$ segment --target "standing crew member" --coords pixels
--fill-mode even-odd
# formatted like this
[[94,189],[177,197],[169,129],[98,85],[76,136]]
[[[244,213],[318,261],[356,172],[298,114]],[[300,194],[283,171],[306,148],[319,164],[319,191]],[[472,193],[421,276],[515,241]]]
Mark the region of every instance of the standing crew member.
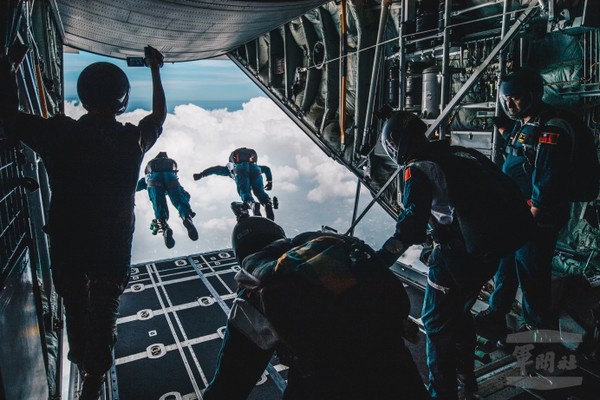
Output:
[[[474,178],[480,176],[479,180],[466,183],[471,186],[485,183],[487,178],[502,178],[510,184],[519,198],[514,201],[522,207],[522,213],[528,216],[525,204],[513,183],[508,180],[493,163],[477,152],[471,153],[484,159],[492,166],[484,168],[484,164],[457,155],[447,141],[429,142],[425,135],[427,127],[416,115],[402,111],[395,111],[385,123],[382,133],[382,144],[387,153],[396,164],[404,167],[402,200],[403,210],[398,217],[394,235],[385,242],[379,253],[394,261],[411,245],[425,242],[429,222],[432,227],[432,235],[437,244],[430,256],[427,284],[421,317],[427,336],[426,346],[430,393],[434,399],[457,399],[457,379],[464,387],[465,394],[470,395],[478,389],[474,373],[475,330],[470,311],[484,283],[490,279],[497,267],[499,249],[495,249],[496,244],[486,238],[478,243],[479,227],[475,207],[479,207],[480,213],[484,216],[497,193],[493,192],[494,182],[490,186],[455,189],[464,180],[463,172]],[[473,243],[491,246],[490,250],[475,251]],[[479,196],[484,201],[473,201],[473,196]],[[492,233],[501,227],[493,227]],[[469,207],[458,207],[467,203]],[[503,203],[498,208],[506,208]],[[469,150],[461,148],[463,153]]]
[[[506,157],[502,170],[515,181],[530,201],[532,215],[536,223],[536,230],[533,239],[515,253],[514,261],[502,262],[496,274],[495,285],[489,308],[478,315],[475,321],[493,328],[505,327],[505,316],[509,311],[517,289],[517,275],[523,293],[522,302],[523,315],[526,329],[557,328],[557,320],[551,309],[551,265],[558,234],[569,218],[569,193],[567,181],[575,178],[568,175],[574,136],[574,129],[571,123],[542,100],[543,92],[543,78],[535,71],[523,68],[507,75],[500,83],[499,92],[501,104],[506,114],[516,122],[512,130],[507,130],[504,136],[506,143]],[[584,174],[591,172],[577,171]]]
[[[159,69],[163,64],[163,55],[150,47],[146,64],[150,67],[153,87],[152,112],[140,121],[138,126],[117,122],[115,117],[125,111],[129,100],[130,86],[126,74],[114,64],[103,62],[92,63],[81,72],[77,84],[79,99],[88,112],[77,121],[63,115],[57,115],[47,119],[19,112],[15,79],[13,75],[1,77],[11,86],[3,95],[12,106],[5,117],[7,134],[24,143],[40,155],[48,173],[52,195],[46,231],[49,235],[52,276],[57,293],[63,298],[69,347],[68,358],[84,373],[82,393],[79,398],[83,400],[99,399],[106,372],[112,364],[112,352],[116,339],[116,327],[120,298],[129,280],[131,249],[134,227],[134,204],[136,184],[144,155],[154,144],[161,133],[167,110]],[[12,70],[5,58],[2,62]]]

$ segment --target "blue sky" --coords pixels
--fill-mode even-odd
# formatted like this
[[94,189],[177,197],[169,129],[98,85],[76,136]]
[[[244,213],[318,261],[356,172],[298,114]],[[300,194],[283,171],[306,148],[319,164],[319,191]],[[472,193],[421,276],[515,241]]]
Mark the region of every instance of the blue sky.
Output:
[[[244,102],[252,98],[265,96],[263,92],[247,78],[245,74],[229,60],[205,60],[172,64],[166,63],[161,70],[165,91],[169,104],[169,112],[173,112],[175,105],[193,103],[202,107],[210,109],[227,107],[230,111],[239,110]],[[96,55],[89,53],[82,52],[78,54],[65,53],[65,92],[67,101],[77,100],[76,87],[77,79],[81,70],[91,63],[98,61],[105,61],[113,63],[125,70],[130,80],[132,88],[130,100],[129,111],[138,108],[149,109],[151,97],[151,86],[148,69],[143,67],[127,67],[125,61]]]
[[[239,200],[233,180],[227,177],[213,176],[193,182],[192,175],[214,165],[225,165],[232,150],[244,146],[256,149],[259,156],[259,163],[268,165],[273,173],[273,189],[269,195],[279,197],[280,208],[275,210],[276,222],[282,226],[289,237],[308,230],[318,230],[325,224],[343,233],[350,227],[358,179],[342,166],[324,154],[233,62],[226,60],[207,60],[165,65],[161,72],[169,110],[163,133],[155,145],[146,156],[142,166],[159,152],[164,151],[178,162],[180,183],[191,195],[190,203],[197,216],[193,219],[201,237],[194,243],[188,238],[175,209],[171,207],[170,225],[173,229],[176,242],[174,249],[166,249],[161,238],[150,234],[149,226],[154,214],[146,190],[136,193],[136,228],[131,262],[138,263],[182,256],[230,247],[230,236],[235,220],[230,210],[230,202]],[[131,83],[130,105],[125,113],[119,117],[119,121],[135,123],[149,113],[151,96],[150,72],[148,68],[129,68],[124,61],[83,53],[79,54],[65,54],[65,114],[77,118],[86,112],[77,102],[76,81],[81,70],[94,61],[108,61],[120,66],[126,73]],[[354,231],[356,235],[374,247],[379,247],[394,230],[394,220],[376,204]],[[372,198],[367,190],[361,192],[360,212]]]

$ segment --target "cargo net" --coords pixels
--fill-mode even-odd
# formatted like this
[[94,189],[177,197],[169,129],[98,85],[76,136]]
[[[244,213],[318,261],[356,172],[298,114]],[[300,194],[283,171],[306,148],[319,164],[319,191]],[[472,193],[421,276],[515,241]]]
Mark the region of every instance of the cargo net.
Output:
[[0,140],[0,284],[3,283],[10,270],[11,266],[16,262],[26,246],[28,233],[28,216],[26,204],[26,199],[24,190],[20,184],[20,180],[22,173],[18,160],[17,153],[14,147],[9,147],[6,140]]

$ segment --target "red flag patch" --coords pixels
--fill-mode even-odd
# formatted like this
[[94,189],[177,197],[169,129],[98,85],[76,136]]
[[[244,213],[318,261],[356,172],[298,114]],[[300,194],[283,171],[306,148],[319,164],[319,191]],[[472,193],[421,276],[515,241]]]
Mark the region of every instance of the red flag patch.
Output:
[[557,144],[559,136],[560,136],[558,133],[542,132],[539,137],[538,143],[548,144]]
[[411,170],[410,168],[406,168],[404,172],[404,180],[405,182],[409,180],[411,176]]

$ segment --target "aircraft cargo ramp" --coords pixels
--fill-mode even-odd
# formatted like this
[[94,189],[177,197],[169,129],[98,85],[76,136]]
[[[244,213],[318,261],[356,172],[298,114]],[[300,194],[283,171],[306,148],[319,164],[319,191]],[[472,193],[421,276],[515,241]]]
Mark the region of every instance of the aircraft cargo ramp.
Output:
[[[236,294],[235,273],[239,267],[232,251],[229,249],[134,265],[130,282],[122,298],[118,330],[119,337],[115,350],[115,362],[111,370],[103,399],[136,400],[140,399],[181,400],[201,399],[203,390],[213,377],[228,313]],[[582,379],[581,384],[573,387],[543,391],[526,388],[519,384],[507,385],[507,380],[519,375],[519,364],[511,351],[484,344],[480,337],[477,350],[476,373],[480,387],[479,396],[484,399],[595,399],[600,390],[600,376],[595,368],[578,359],[576,368],[566,371],[565,375]],[[279,400],[286,383],[287,367],[274,358],[250,395],[249,400]],[[404,282],[411,300],[411,315],[418,323],[423,299],[423,290],[426,278],[422,270],[403,263],[397,263],[393,269]],[[407,343],[423,377],[427,381],[427,369],[425,363],[425,339],[423,333],[417,345]],[[80,381],[76,378],[71,381],[71,398],[76,398]],[[484,303],[477,302],[475,311],[481,308]],[[73,376],[77,375],[72,367]]]
[[[122,298],[120,317],[118,321],[119,338],[115,350],[115,366],[113,370],[113,398],[126,399],[197,399],[213,376],[229,309],[235,296],[236,284],[233,277],[239,268],[231,250],[224,250],[133,266],[130,283]],[[250,399],[276,399],[285,385],[285,367],[274,360],[258,383]]]

